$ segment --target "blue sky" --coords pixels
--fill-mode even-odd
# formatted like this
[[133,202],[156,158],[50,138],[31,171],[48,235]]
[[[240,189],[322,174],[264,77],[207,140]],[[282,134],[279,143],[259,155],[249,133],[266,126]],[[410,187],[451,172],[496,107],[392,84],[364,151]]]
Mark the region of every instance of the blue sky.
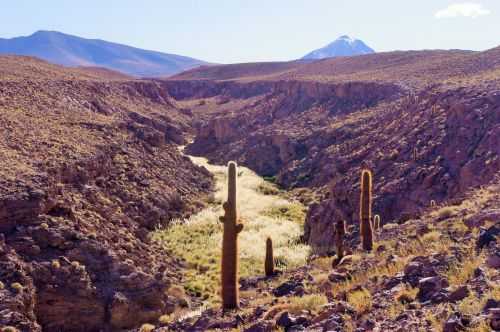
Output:
[[0,0],[0,38],[8,38],[30,34],[38,30],[55,30],[88,38],[98,38],[144,48],[190,56],[213,62],[225,63],[276,60],[288,60],[300,57],[312,50],[321,47],[342,35],[347,34],[361,39],[377,51],[420,49],[462,49],[483,50],[500,45],[500,0],[463,1],[443,0],[277,0],[105,0],[66,1],[60,0]]

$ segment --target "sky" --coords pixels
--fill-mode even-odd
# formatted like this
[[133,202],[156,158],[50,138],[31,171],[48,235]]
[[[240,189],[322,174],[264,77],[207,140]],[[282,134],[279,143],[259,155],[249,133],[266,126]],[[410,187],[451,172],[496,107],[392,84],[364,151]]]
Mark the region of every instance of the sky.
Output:
[[463,1],[443,0],[223,0],[79,0],[0,0],[0,38],[9,38],[29,35],[39,30],[53,30],[88,38],[97,38],[142,48],[189,56],[215,63],[228,63],[266,61],[280,61],[296,59],[315,49],[326,45],[342,35],[348,35],[362,40],[378,52],[397,50],[424,49],[457,49],[484,50],[500,45],[500,0]]

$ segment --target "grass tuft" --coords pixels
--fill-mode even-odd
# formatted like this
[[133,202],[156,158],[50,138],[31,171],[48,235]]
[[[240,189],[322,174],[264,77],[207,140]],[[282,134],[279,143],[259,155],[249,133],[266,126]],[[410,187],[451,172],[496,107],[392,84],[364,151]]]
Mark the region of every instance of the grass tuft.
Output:
[[347,299],[348,303],[354,308],[359,315],[361,315],[370,312],[372,307],[372,297],[370,291],[365,288],[360,288],[347,293]]

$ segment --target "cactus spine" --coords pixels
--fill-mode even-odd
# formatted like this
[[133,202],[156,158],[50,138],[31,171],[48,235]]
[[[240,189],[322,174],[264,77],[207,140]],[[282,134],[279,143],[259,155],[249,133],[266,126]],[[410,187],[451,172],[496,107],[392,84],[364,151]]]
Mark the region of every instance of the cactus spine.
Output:
[[341,219],[340,218],[337,222],[335,229],[334,238],[336,248],[337,260],[337,264],[344,256],[344,239],[346,232],[345,221]]
[[274,275],[274,264],[273,247],[272,240],[269,236],[266,241],[266,246],[265,267],[265,275],[268,277]]
[[380,217],[378,214],[374,216],[374,225],[373,225],[376,231],[379,231],[380,229]]
[[243,228],[243,225],[238,221],[237,202],[237,195],[236,191],[237,185],[236,181],[237,177],[237,166],[235,162],[228,162],[228,196],[227,201],[223,205],[225,215],[219,219],[224,223],[223,232],[222,257],[222,267],[221,271],[222,287],[222,300],[224,309],[233,309],[239,307],[238,269],[239,262],[238,255],[238,244],[237,237]]
[[360,207],[360,231],[362,239],[362,246],[364,250],[371,251],[373,247],[373,232],[371,220],[372,196],[372,174],[370,170],[366,169],[362,171],[361,180]]

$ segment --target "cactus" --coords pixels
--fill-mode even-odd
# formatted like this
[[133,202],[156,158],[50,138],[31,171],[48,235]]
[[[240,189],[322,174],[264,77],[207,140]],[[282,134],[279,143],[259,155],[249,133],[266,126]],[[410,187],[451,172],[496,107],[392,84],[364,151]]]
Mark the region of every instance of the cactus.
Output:
[[361,180],[360,207],[360,231],[362,239],[362,246],[364,250],[371,251],[373,247],[373,232],[371,220],[372,196],[372,174],[370,170],[366,169],[362,171]]
[[431,208],[435,208],[436,207],[436,203],[435,200],[431,200],[430,202],[430,206]]
[[236,187],[237,171],[237,166],[235,162],[228,162],[228,196],[227,201],[223,205],[225,213],[223,217],[220,217],[220,221],[224,224],[223,230],[222,259],[221,280],[222,278],[222,300],[224,309],[233,309],[239,306],[238,270],[239,261],[238,256],[238,244],[237,237],[243,228],[243,226],[238,220]]
[[340,262],[340,261],[344,256],[344,237],[346,233],[345,221],[341,219],[340,218],[337,222],[335,229],[334,236],[335,245],[336,247],[337,261],[335,265]]
[[417,161],[418,157],[418,152],[417,148],[414,148],[413,151],[413,160],[416,161]]
[[437,105],[433,105],[431,108],[431,116],[433,116],[437,115],[438,111],[438,109]]
[[381,226],[380,223],[380,217],[378,214],[374,216],[374,221],[373,225],[375,230],[378,231],[379,231]]
[[265,273],[266,277],[270,277],[270,276],[274,275],[274,264],[273,247],[272,240],[269,236],[266,241],[266,246],[265,267]]

